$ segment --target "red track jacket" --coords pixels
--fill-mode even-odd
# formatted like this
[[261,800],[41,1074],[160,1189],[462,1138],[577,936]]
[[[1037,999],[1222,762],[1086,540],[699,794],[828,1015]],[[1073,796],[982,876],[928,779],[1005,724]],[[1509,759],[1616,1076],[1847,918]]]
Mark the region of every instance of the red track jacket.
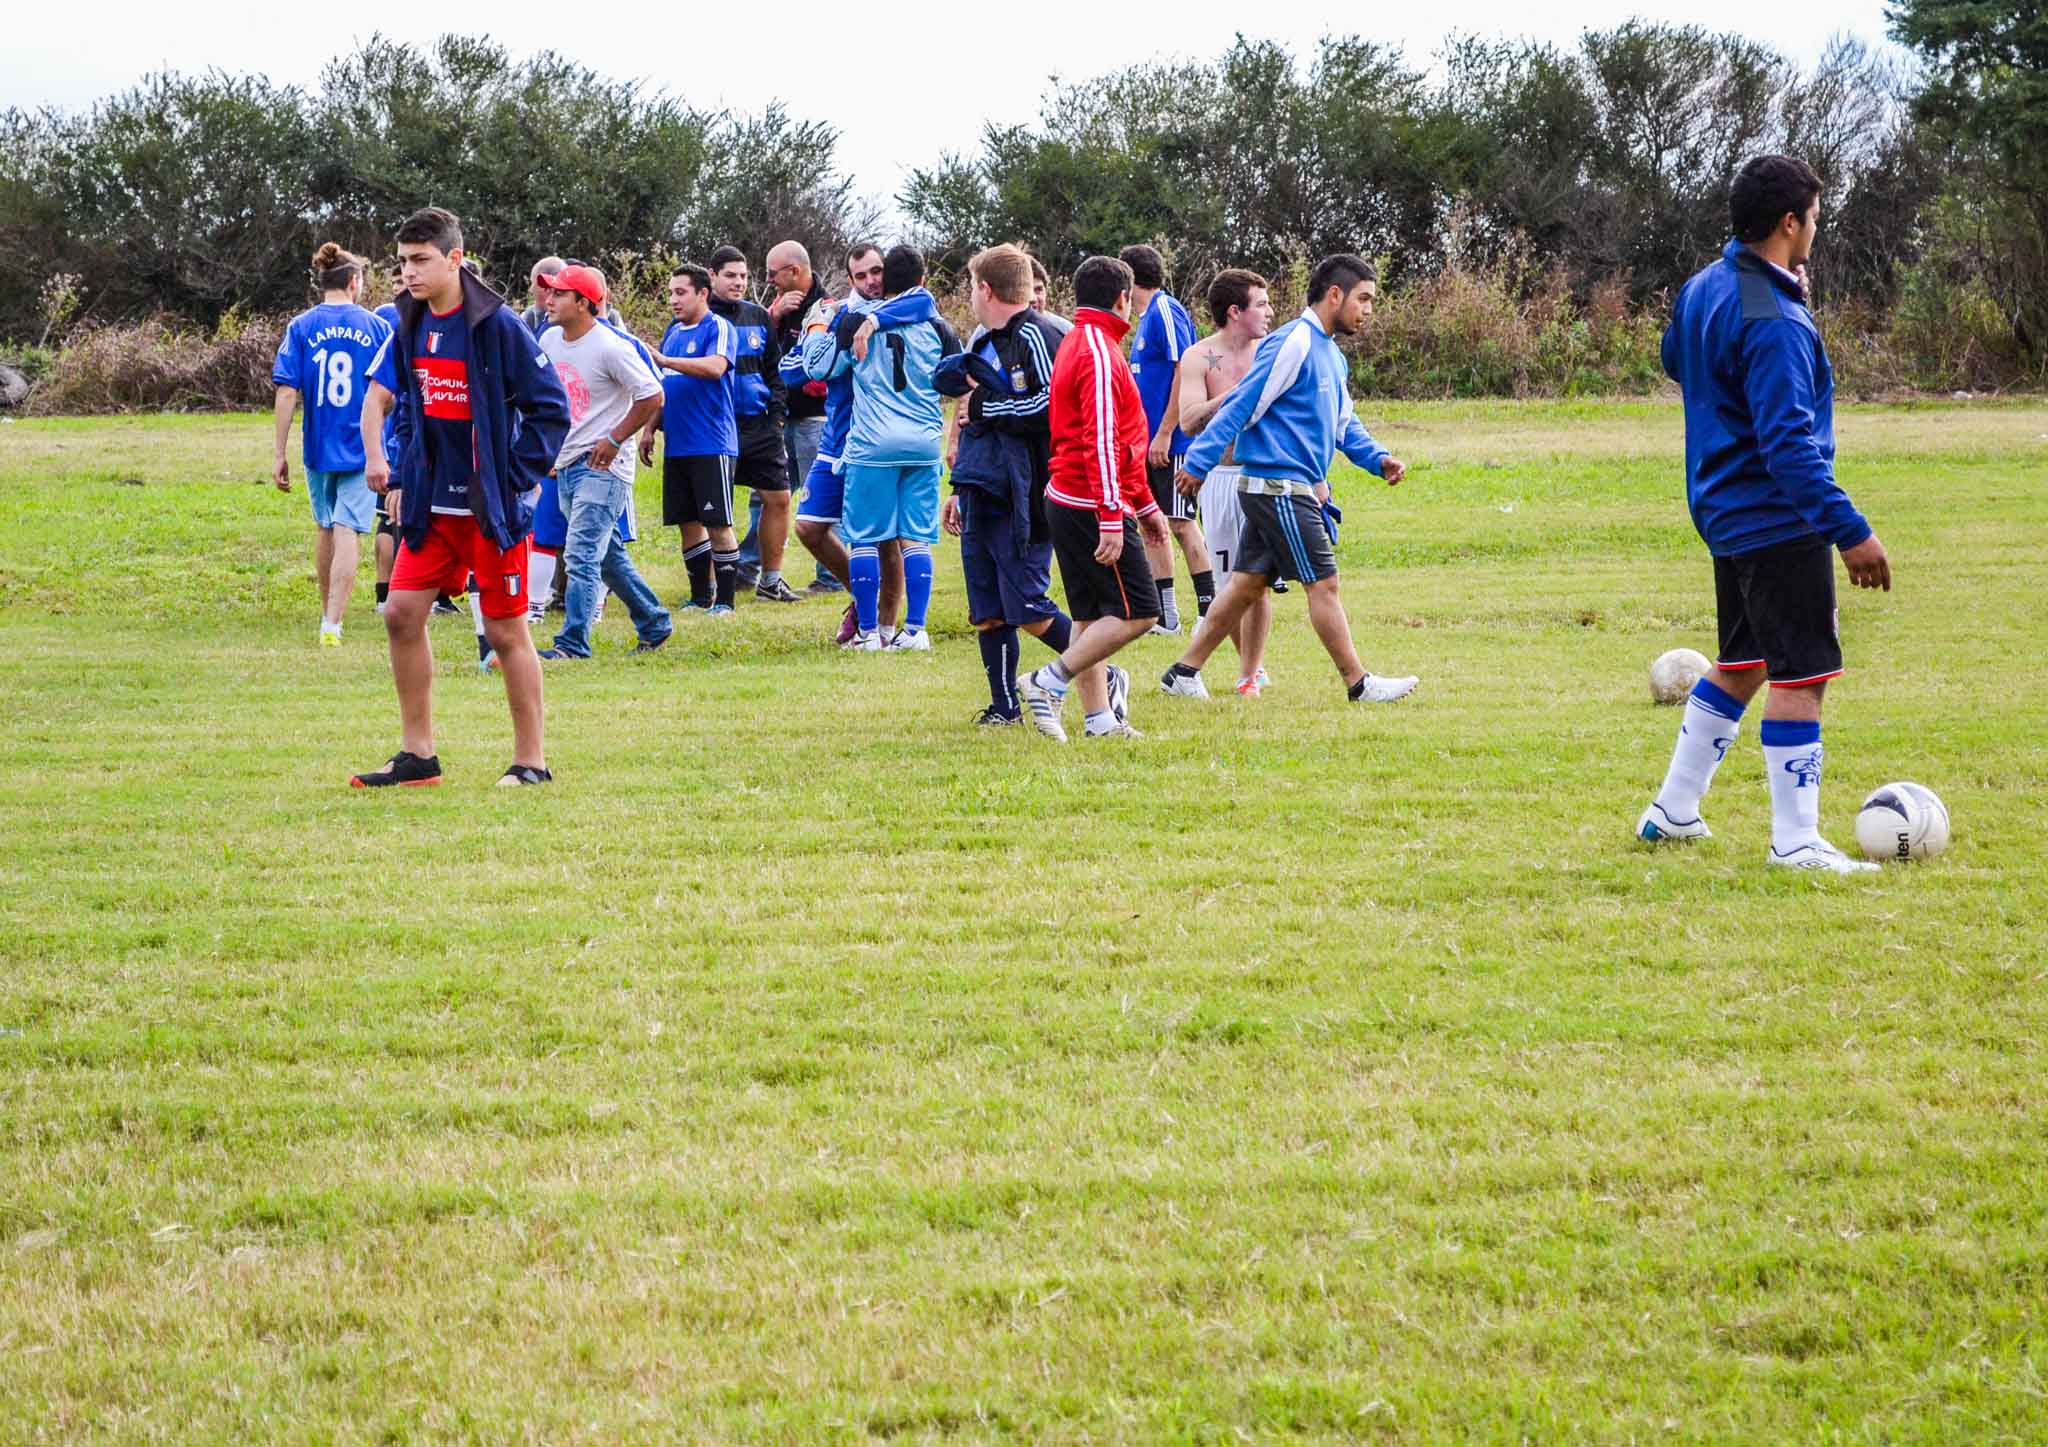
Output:
[[1073,330],[1056,355],[1050,390],[1051,465],[1046,497],[1048,503],[1096,512],[1101,532],[1121,532],[1126,509],[1141,517],[1160,510],[1147,482],[1147,454],[1151,432],[1137,387],[1120,345],[1130,325],[1112,312],[1082,307],[1075,313]]

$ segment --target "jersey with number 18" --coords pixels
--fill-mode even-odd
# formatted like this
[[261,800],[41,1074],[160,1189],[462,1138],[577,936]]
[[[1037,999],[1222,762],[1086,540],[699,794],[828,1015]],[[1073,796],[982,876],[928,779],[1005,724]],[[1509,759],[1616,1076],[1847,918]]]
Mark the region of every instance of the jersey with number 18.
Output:
[[295,317],[285,330],[273,366],[273,384],[296,388],[304,402],[303,461],[307,469],[345,474],[364,471],[366,463],[360,432],[361,410],[371,362],[392,329],[382,318],[353,303],[322,303]]

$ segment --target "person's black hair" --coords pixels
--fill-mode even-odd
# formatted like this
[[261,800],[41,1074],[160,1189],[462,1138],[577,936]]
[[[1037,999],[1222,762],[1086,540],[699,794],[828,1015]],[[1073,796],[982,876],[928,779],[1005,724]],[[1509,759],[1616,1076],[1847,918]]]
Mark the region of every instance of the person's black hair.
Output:
[[399,226],[396,238],[399,243],[427,243],[447,255],[464,246],[460,220],[451,212],[441,207],[429,207],[415,212]]
[[1118,257],[1130,270],[1135,286],[1151,290],[1161,290],[1165,284],[1163,261],[1158,251],[1150,245],[1136,244],[1122,248]]
[[885,295],[894,296],[922,284],[926,275],[925,264],[921,255],[914,247],[900,243],[888,249],[883,258],[883,290]]
[[845,262],[850,273],[853,264],[857,259],[871,252],[882,254],[883,249],[876,243],[869,241],[862,241],[854,244],[850,247],[846,255]]
[[1772,154],[1753,157],[1741,167],[1731,183],[1729,202],[1732,233],[1737,240],[1749,243],[1765,240],[1788,213],[1803,219],[1822,189],[1821,179],[1809,164],[1793,156]]
[[1344,253],[1326,257],[1317,264],[1311,275],[1308,288],[1308,304],[1312,306],[1321,303],[1333,286],[1347,294],[1361,282],[1377,282],[1377,273],[1372,264],[1353,254]]
[[1131,268],[1119,258],[1100,255],[1087,258],[1076,271],[1073,280],[1076,306],[1113,311],[1118,298],[1131,291],[1134,282]]
[[689,279],[694,289],[702,293],[708,293],[711,285],[711,273],[706,267],[687,262],[678,265],[672,273],[672,280],[679,277]]
[[715,274],[734,262],[746,264],[747,258],[740,249],[728,245],[718,247],[710,256],[706,264],[709,270]]

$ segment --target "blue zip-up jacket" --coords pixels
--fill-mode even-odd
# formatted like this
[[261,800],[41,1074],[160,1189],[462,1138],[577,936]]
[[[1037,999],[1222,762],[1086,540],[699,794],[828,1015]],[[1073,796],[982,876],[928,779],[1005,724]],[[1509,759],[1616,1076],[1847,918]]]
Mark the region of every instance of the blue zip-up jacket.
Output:
[[[567,397],[559,377],[523,322],[495,293],[465,270],[461,276],[463,318],[469,331],[469,393],[475,449],[476,484],[468,493],[480,528],[500,550],[509,549],[530,532],[533,507],[526,497],[552,468],[572,421]],[[388,342],[406,393],[395,415],[394,435],[399,451],[391,460],[393,485],[402,488],[399,525],[402,537],[415,551],[424,545],[430,526],[433,488],[426,484],[427,457],[417,418],[424,415],[411,349],[425,303],[403,292],[395,299],[400,321]]]
[[727,301],[714,295],[710,300],[710,309],[734,326],[738,338],[737,359],[733,367],[735,418],[741,422],[765,416],[778,429],[786,417],[785,385],[780,370],[776,328],[766,309],[748,300]]
[[1236,441],[1235,461],[1247,476],[1295,481],[1312,486],[1326,481],[1335,452],[1342,451],[1354,464],[1378,477],[1389,451],[1376,442],[1353,412],[1348,393],[1348,366],[1341,351],[1311,310],[1268,336],[1259,344],[1252,366],[1190,446],[1183,465],[1188,474],[1204,479]]
[[846,465],[903,466],[941,462],[944,413],[934,379],[939,362],[960,350],[959,339],[939,313],[929,290],[918,286],[890,300],[904,302],[911,319],[879,329],[869,342],[866,358],[858,361],[844,347],[860,324],[848,316],[836,319],[834,331],[843,339],[836,369],[850,372],[854,381],[852,419],[842,456]]
[[1680,291],[1661,345],[1664,369],[1683,389],[1688,504],[1695,526],[1715,556],[1734,556],[1816,535],[1839,548],[1855,547],[1873,532],[1834,477],[1833,378],[1821,336],[1794,278],[1737,241],[1730,241],[1719,260],[1693,276]]
[[827,381],[823,428],[817,457],[835,472],[842,470],[844,450],[852,419],[854,386],[850,372],[838,368],[842,346],[837,321],[851,315],[876,317],[878,327],[892,326],[927,316],[929,296],[912,290],[887,301],[871,301],[856,294],[849,296],[840,308],[833,326],[813,326],[804,333],[801,346],[782,356],[780,370],[786,387],[798,387],[810,380]]

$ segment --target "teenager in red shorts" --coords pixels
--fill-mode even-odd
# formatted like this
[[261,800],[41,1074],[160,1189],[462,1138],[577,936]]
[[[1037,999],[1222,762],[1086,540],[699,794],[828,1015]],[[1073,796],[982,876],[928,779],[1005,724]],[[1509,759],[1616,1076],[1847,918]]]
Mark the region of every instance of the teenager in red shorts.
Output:
[[[431,207],[414,214],[397,231],[404,290],[397,299],[399,323],[373,364],[362,423],[370,488],[401,487],[400,543],[384,615],[401,712],[401,749],[382,768],[352,776],[354,787],[438,784],[441,777],[432,724],[432,658],[426,627],[437,590],[457,591],[468,579],[477,591],[487,641],[498,657],[514,727],[514,759],[498,784],[521,785],[550,782],[544,749],[541,669],[526,622],[531,493],[552,465],[571,422],[565,389],[519,317],[465,267],[458,218]],[[408,400],[394,428],[398,456],[387,459],[382,444],[383,418],[402,388]]]

